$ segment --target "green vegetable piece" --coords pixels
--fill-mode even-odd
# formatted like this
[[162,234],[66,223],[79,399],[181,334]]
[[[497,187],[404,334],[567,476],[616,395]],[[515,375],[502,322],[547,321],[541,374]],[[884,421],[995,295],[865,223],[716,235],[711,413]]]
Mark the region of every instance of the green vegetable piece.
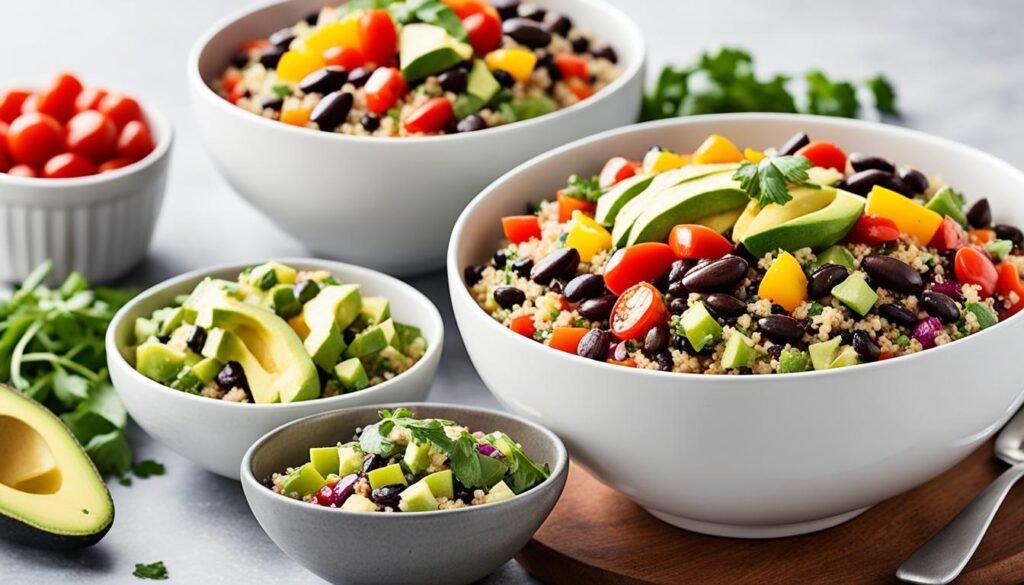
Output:
[[363,297],[360,313],[365,322],[369,325],[377,325],[389,319],[391,315],[390,310],[390,303],[386,297]]
[[522,493],[539,484],[549,477],[550,471],[546,464],[542,466],[536,464],[511,437],[501,432],[494,432],[487,436],[486,440],[504,454],[509,464],[509,471],[506,479],[514,493]]
[[829,368],[838,354],[840,345],[842,341],[840,337],[834,337],[828,341],[811,344],[808,348],[811,362],[815,370],[824,370]]
[[365,455],[359,447],[358,443],[351,443],[342,445],[337,448],[338,452],[339,466],[338,475],[343,477],[352,473],[358,472],[361,468],[364,460]]
[[136,319],[134,326],[134,338],[136,343],[140,344],[151,338],[156,338],[159,328],[157,322],[141,317]]
[[[478,110],[488,103],[491,102],[501,89],[501,85],[497,81],[484,61],[480,59],[475,59],[471,70],[467,78],[467,95],[474,98],[481,104]],[[469,113],[475,113],[475,111]]]
[[282,488],[285,495],[299,499],[315,493],[326,484],[325,478],[320,474],[312,463],[306,463],[288,475],[284,480]]
[[969,301],[966,305],[966,310],[971,313],[974,314],[977,319],[980,329],[983,330],[994,325],[999,322],[997,316],[992,313],[987,306],[982,303],[975,301]]
[[967,226],[967,218],[960,200],[949,186],[944,186],[926,203],[925,207],[942,215],[948,216],[962,226]]
[[160,383],[166,383],[175,379],[184,366],[185,362],[185,354],[166,345],[158,342],[150,342],[139,346],[136,350],[136,369],[145,376]]
[[453,474],[450,469],[439,471],[425,477],[422,481],[428,485],[433,495],[437,498],[445,497],[451,500],[454,498],[454,489]]
[[995,258],[999,261],[1003,260],[1009,255],[1013,248],[1013,242],[1006,240],[996,239],[986,243],[986,250]]
[[407,446],[403,460],[411,472],[415,475],[417,475],[426,469],[430,464],[429,452],[430,444],[425,442],[423,443],[410,442]]
[[557,104],[549,97],[545,94],[541,93],[536,93],[524,98],[516,98],[509,102],[502,103],[499,107],[500,112],[508,123],[530,119],[551,113],[557,109]]
[[855,350],[851,347],[847,346],[840,351],[828,366],[829,369],[833,369],[855,365],[859,363],[859,357]]
[[178,328],[183,322],[184,309],[180,307],[177,307],[170,310],[162,319],[158,332],[158,337],[163,337],[170,336],[176,328]]
[[753,347],[753,343],[748,337],[737,331],[735,331],[728,341],[722,355],[721,366],[726,369],[735,369],[747,367],[756,355],[756,351]]
[[253,267],[245,276],[244,281],[261,290],[269,290],[274,286],[278,284],[295,284],[296,280],[297,271],[290,267],[284,265],[277,262],[272,261],[261,265]]
[[788,373],[796,373],[808,371],[811,367],[811,360],[808,353],[794,348],[783,350],[779,358],[778,372],[783,374]]
[[300,304],[304,305],[317,296],[321,289],[320,285],[315,280],[306,279],[296,285],[295,291],[298,300]]
[[302,310],[302,306],[295,294],[295,287],[292,285],[279,284],[272,287],[267,297],[271,308],[275,313],[283,319],[289,319],[299,314]]
[[485,501],[489,504],[509,500],[515,497],[515,493],[507,486],[503,480],[490,489],[485,497]]
[[340,466],[339,449],[336,447],[309,448],[310,462],[319,474],[325,477],[332,474],[340,475],[339,470]]
[[337,363],[338,359],[346,349],[343,335],[334,324],[328,326],[316,328],[309,333],[303,343],[312,360],[317,366],[326,371],[330,371]]
[[679,326],[685,336],[696,351],[701,351],[703,348],[718,342],[722,336],[722,327],[707,310],[703,303],[699,302],[688,309],[682,314],[679,320]]
[[878,298],[877,294],[867,283],[861,275],[855,273],[850,275],[842,282],[833,288],[831,292],[832,296],[844,303],[852,310],[863,316],[867,314],[874,305]]
[[165,580],[169,578],[169,574],[163,561],[158,561],[153,563],[139,563],[135,564],[135,568],[132,574],[139,579],[150,580]]
[[401,465],[397,463],[370,471],[367,475],[372,489],[377,489],[384,486],[401,484],[402,485],[408,485],[403,471]]
[[431,490],[430,485],[422,480],[401,491],[399,508],[404,512],[424,512],[437,510],[439,505]]
[[395,322],[395,327],[398,337],[398,342],[403,349],[403,353],[418,340],[422,340],[422,333],[419,327]]
[[[389,345],[389,337],[393,340],[394,336],[389,336],[385,331],[381,326],[373,326],[356,335],[344,353],[345,359],[366,357],[379,352]],[[393,327],[390,333],[394,333]]]
[[846,267],[850,273],[856,270],[855,259],[851,252],[846,247],[839,245],[835,245],[829,247],[821,253],[817,255],[817,260],[815,264],[815,269],[826,264],[832,264]]
[[361,390],[369,386],[369,380],[365,368],[359,358],[350,358],[338,364],[334,367],[334,371],[343,387],[348,391],[356,391]]

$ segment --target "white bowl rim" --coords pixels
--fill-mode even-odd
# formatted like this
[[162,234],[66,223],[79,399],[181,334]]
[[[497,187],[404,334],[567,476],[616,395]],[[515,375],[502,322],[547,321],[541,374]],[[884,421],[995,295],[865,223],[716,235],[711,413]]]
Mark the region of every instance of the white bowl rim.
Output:
[[289,133],[301,133],[319,140],[352,141],[357,143],[420,144],[438,141],[469,140],[484,136],[492,136],[515,129],[527,129],[557,116],[570,114],[601,102],[621,90],[634,78],[643,73],[647,55],[646,42],[642,32],[632,19],[616,7],[602,0],[576,0],[590,5],[591,9],[607,11],[621,25],[626,39],[635,45],[637,57],[613,82],[587,99],[572,105],[535,118],[489,128],[475,132],[439,135],[396,137],[350,135],[333,132],[324,132],[286,124],[260,116],[229,103],[215,92],[202,78],[199,72],[199,57],[212,39],[222,31],[250,14],[278,5],[287,4],[290,0],[270,0],[245,7],[230,14],[205,31],[193,45],[188,58],[188,75],[190,83],[197,88],[203,99],[214,104],[216,108],[248,121]]
[[119,324],[136,305],[186,281],[202,277],[214,272],[239,270],[268,261],[264,259],[253,262],[232,262],[193,270],[160,282],[142,291],[117,312],[108,327],[105,339],[105,349],[109,357],[115,355],[133,379],[149,390],[167,392],[186,400],[197,400],[211,408],[241,409],[245,411],[265,410],[284,411],[290,409],[301,409],[312,404],[330,405],[336,403],[343,404],[355,394],[360,395],[389,387],[401,378],[413,375],[424,368],[442,351],[444,343],[444,326],[440,313],[432,301],[421,292],[407,283],[384,273],[356,265],[330,260],[310,258],[289,257],[272,259],[285,264],[316,264],[331,265],[335,268],[324,270],[343,272],[356,275],[355,281],[367,274],[382,279],[387,287],[399,289],[428,309],[425,318],[437,331],[437,340],[429,340],[426,352],[412,367],[391,379],[356,392],[323,398],[287,403],[239,403],[213,399],[180,391],[159,383],[141,374],[127,362],[115,337]]
[[[106,183],[131,175],[140,173],[152,166],[170,150],[173,138],[173,129],[167,118],[159,110],[142,100],[132,97],[139,103],[147,122],[157,128],[158,140],[153,151],[142,159],[119,169],[82,177],[62,178],[24,177],[0,173],[0,188],[6,184],[27,187],[39,188],[43,191],[38,195],[43,197],[50,196],[50,192]],[[38,84],[15,84],[4,85],[8,87],[25,87],[38,86]]]
[[[263,435],[250,446],[243,457],[241,465],[241,480],[249,483],[259,489],[268,489],[252,474],[251,459],[257,449],[262,447],[273,439],[280,431],[308,420],[331,415],[348,410],[363,409],[391,409],[403,407],[413,410],[420,406],[443,409],[453,409],[489,415],[499,415],[515,421],[534,430],[551,442],[555,447],[557,462],[546,462],[550,467],[550,474],[544,481],[522,494],[517,495],[511,502],[523,498],[537,499],[544,488],[549,489],[553,484],[551,482],[566,472],[569,464],[569,455],[564,443],[554,432],[539,424],[512,413],[482,407],[447,403],[423,402],[399,403],[375,404],[337,409],[311,415],[285,423]],[[475,506],[410,514],[392,513],[369,514],[315,505],[325,513],[352,516],[390,518],[434,518],[477,511],[486,506]],[[308,503],[275,493],[271,492],[274,497],[281,498],[283,505],[309,507]],[[497,502],[501,506],[508,501]]]
[[[957,346],[967,350],[966,343],[983,343],[991,331],[983,330],[953,342],[909,355],[857,365],[849,368],[782,374],[749,375],[745,376],[671,372],[634,368],[629,368],[588,359],[551,348],[516,333],[496,321],[477,304],[464,283],[461,269],[457,264],[457,248],[470,216],[492,192],[511,177],[542,161],[560,156],[565,152],[610,138],[654,128],[678,126],[720,121],[793,121],[868,129],[874,132],[937,144],[987,159],[989,163],[1017,176],[1020,183],[1024,186],[1024,172],[1004,161],[979,149],[945,138],[912,129],[870,121],[803,114],[769,113],[731,113],[698,115],[647,122],[613,129],[577,140],[537,156],[512,169],[494,181],[468,204],[460,215],[452,231],[446,262],[449,280],[456,279],[461,295],[478,310],[471,312],[470,319],[484,319],[488,324],[483,326],[498,330],[496,334],[509,336],[522,346],[522,351],[549,350],[554,359],[567,361],[566,367],[585,362],[591,367],[607,368],[609,372],[627,370],[626,375],[665,377],[690,381],[698,380],[727,387],[742,384],[744,389],[768,376],[784,375],[787,379],[822,378],[846,374],[852,368],[865,372],[887,369],[896,364],[911,364],[911,360],[921,360],[928,356],[938,356]],[[995,327],[1024,319],[1024,310],[1000,322]]]

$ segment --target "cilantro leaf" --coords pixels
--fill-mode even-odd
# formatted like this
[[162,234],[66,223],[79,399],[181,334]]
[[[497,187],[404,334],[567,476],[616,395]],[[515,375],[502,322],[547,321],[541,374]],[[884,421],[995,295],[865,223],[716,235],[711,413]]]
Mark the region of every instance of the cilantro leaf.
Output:
[[853,118],[857,116],[860,106],[856,94],[856,88],[850,82],[832,81],[820,71],[813,70],[804,75],[807,84],[808,112],[812,114]]
[[599,184],[599,178],[595,175],[588,179],[574,174],[568,178],[568,186],[561,191],[566,196],[573,198],[590,202],[596,202],[598,198],[603,194]]
[[733,179],[739,181],[741,189],[748,193],[751,198],[757,200],[762,207],[772,203],[784,205],[793,198],[788,191],[788,184],[801,185],[808,180],[808,171],[812,165],[808,159],[800,156],[769,156],[756,163],[744,161],[734,174]]
[[359,439],[360,448],[363,452],[378,455],[384,457],[390,456],[395,450],[394,444],[387,438],[393,425],[391,427],[381,428],[388,421],[382,421],[379,423],[371,425],[364,428]]
[[124,435],[123,430],[118,429],[105,434],[94,436],[85,446],[86,452],[94,462],[101,473],[110,473],[116,475],[123,475],[131,468],[132,460],[131,450]]
[[896,95],[895,90],[891,82],[883,74],[879,74],[865,81],[865,83],[873,95],[876,109],[883,114],[899,117],[900,113],[896,105]]
[[164,580],[168,579],[169,575],[164,562],[160,561],[152,563],[137,563],[132,574],[136,577],[141,579],[156,580]]
[[539,484],[549,477],[550,471],[547,465],[539,466],[523,452],[519,445],[508,436],[500,432],[495,432],[486,436],[485,440],[494,446],[505,455],[509,463],[509,471],[507,479],[507,483],[514,493],[520,494]]
[[154,476],[162,476],[165,472],[165,467],[163,464],[153,460],[144,460],[134,465],[131,472],[137,477],[144,479]]

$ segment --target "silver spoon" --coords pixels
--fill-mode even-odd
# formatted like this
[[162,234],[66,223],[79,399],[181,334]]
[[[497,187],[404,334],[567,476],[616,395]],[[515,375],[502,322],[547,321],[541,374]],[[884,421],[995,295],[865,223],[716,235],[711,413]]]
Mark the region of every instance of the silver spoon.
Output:
[[976,550],[1008,492],[1024,475],[1024,408],[1022,408],[1001,431],[995,442],[995,456],[1012,466],[991,484],[939,532],[910,556],[897,570],[896,577],[905,582],[930,585],[943,585],[951,582],[958,577]]

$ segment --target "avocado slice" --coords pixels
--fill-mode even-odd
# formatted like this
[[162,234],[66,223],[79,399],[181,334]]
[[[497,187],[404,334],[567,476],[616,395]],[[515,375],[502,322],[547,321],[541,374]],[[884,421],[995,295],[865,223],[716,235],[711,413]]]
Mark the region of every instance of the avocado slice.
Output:
[[483,106],[490,102],[498,93],[501,89],[501,86],[495,78],[489,68],[483,60],[479,59],[475,59],[472,67],[467,78],[467,86],[466,93],[480,100]]
[[443,497],[450,499],[454,499],[454,491],[453,472],[449,469],[436,472],[425,477],[422,481],[428,485],[433,495],[438,498]]
[[720,212],[696,219],[692,223],[705,226],[721,234],[726,232],[733,227],[745,209],[737,206],[737,208]]
[[45,407],[6,385],[0,385],[0,444],[4,453],[0,460],[0,537],[29,546],[58,550],[71,550],[91,546],[103,538],[114,520],[114,505],[102,478],[83,448],[64,424]]
[[405,79],[410,82],[416,81],[448,69],[473,57],[473,50],[470,45],[457,41],[441,27],[424,23],[413,23],[402,26],[399,42],[399,54],[400,68]]
[[862,316],[866,315],[871,309],[878,298],[877,293],[871,288],[860,274],[855,273],[849,275],[844,281],[834,287],[831,291],[832,296],[839,300],[852,310]]
[[[670,231],[677,224],[692,223],[703,217],[731,210],[742,210],[748,203],[749,197],[732,178],[732,173],[718,173],[698,179],[690,180],[665,190],[650,199],[646,209],[636,218],[629,230],[627,241],[628,245],[649,241],[662,242],[666,241]],[[618,220],[615,227],[619,227]]]
[[346,391],[356,391],[361,390],[369,386],[369,379],[364,366],[359,358],[350,358],[338,364],[334,367],[334,371],[337,376],[339,381]]
[[961,202],[949,186],[944,186],[926,203],[925,207],[942,215],[948,216],[963,227],[967,226],[967,218]]
[[595,221],[605,226],[612,226],[620,210],[628,203],[647,189],[655,177],[655,174],[643,174],[630,177],[619,182],[598,198],[595,216]]
[[360,314],[364,321],[369,325],[376,325],[390,318],[390,304],[386,297],[363,297]]
[[387,466],[372,470],[367,475],[371,488],[374,489],[390,485],[409,485],[400,464],[396,463]]
[[490,489],[485,497],[485,501],[489,504],[509,500],[515,497],[515,494],[503,480]]
[[751,200],[743,210],[734,225],[732,233],[732,239],[734,243],[740,243],[742,238],[761,210],[761,206],[757,200]]
[[423,479],[410,486],[401,492],[399,508],[404,512],[424,512],[437,510],[439,505],[429,486]]
[[779,249],[791,251],[806,247],[821,248],[833,245],[844,237],[857,221],[864,209],[865,199],[845,191],[827,187],[820,188],[802,187],[790,191],[793,199],[784,205],[770,204],[761,210],[742,236],[742,243],[751,254],[757,257]]
[[146,377],[161,383],[165,383],[175,379],[185,365],[185,353],[159,342],[148,342],[136,347],[136,369]]
[[823,265],[831,264],[845,267],[850,272],[856,271],[856,261],[854,256],[846,247],[838,245],[833,245],[817,255],[817,259],[814,268],[815,270]]

